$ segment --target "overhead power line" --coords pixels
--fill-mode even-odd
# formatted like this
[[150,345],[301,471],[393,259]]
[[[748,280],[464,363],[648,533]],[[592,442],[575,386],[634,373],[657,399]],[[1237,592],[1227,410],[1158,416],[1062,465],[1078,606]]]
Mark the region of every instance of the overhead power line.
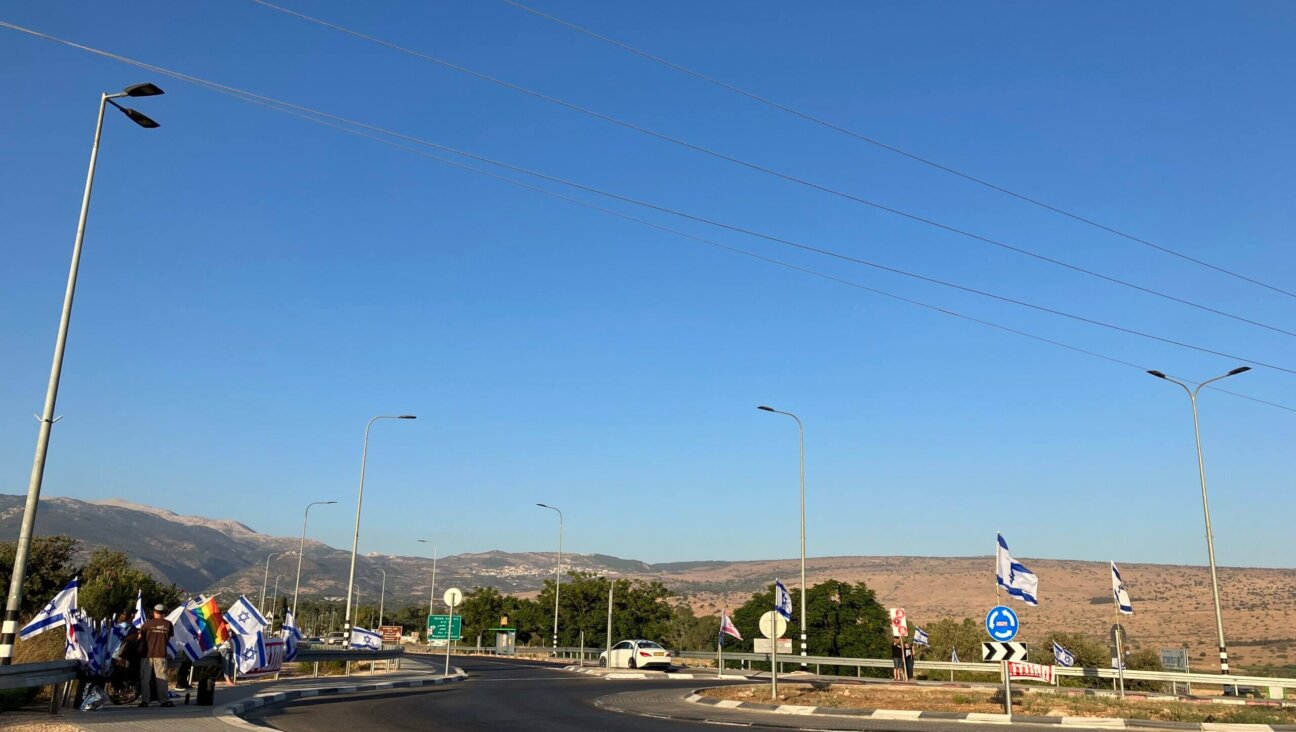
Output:
[[648,52],[564,19],[512,0],[501,0],[512,6],[624,50],[653,62],[815,124],[1027,203],[1144,246],[1286,296],[1296,298],[1296,293],[1184,253],[1044,201],[877,139],[804,111],[779,102]]
[[[580,184],[454,149],[397,132],[182,73],[6,22],[0,20],[0,26],[161,74],[248,102],[432,159],[454,167],[486,176],[699,242],[894,299],[1122,365],[1147,370],[1142,366],[1121,359],[903,296],[891,293],[828,274],[715,241],[503,176],[395,142],[392,138],[447,152],[601,195],[704,222],[707,220]],[[1296,371],[1233,355],[1164,339],[1096,321],[1085,321],[1175,345],[1290,373]],[[1223,393],[1296,413],[1295,408],[1251,396],[1222,389],[1216,389]],[[853,261],[848,256],[787,241],[792,246]],[[755,236],[779,240],[756,232],[750,232]],[[716,223],[739,232],[745,230]],[[1059,312],[1062,316],[1083,318]],[[871,264],[858,259],[858,263]]]
[[409,55],[473,77],[666,142],[814,190],[832,195],[950,233],[1130,289],[1284,335],[1296,337],[1296,332],[1231,313],[1111,276],[984,235],[885,204],[743,159],[600,112],[383,39],[263,0],[249,0],[254,3],[287,15]]

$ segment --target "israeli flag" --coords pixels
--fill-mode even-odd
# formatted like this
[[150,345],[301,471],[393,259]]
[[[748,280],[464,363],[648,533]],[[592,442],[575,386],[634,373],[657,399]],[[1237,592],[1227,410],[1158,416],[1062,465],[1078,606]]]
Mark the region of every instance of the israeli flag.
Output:
[[261,631],[252,636],[233,634],[230,639],[232,649],[235,655],[237,668],[240,673],[247,673],[255,669],[265,666],[267,662],[267,653],[264,642],[264,638]]
[[133,628],[138,628],[142,626],[146,619],[143,606],[142,595],[142,590],[137,590],[137,600],[135,608],[135,617],[129,622]]
[[382,638],[380,634],[360,627],[353,627],[351,632],[350,643],[350,647],[354,649],[367,650],[382,650]]
[[951,660],[950,658],[951,663],[958,663],[959,661],[956,648],[952,648],[951,653]]
[[792,600],[790,594],[785,586],[776,578],[775,589],[775,605],[774,609],[786,620],[791,620],[792,614]]
[[997,537],[996,560],[996,581],[998,586],[1006,590],[1010,596],[1015,597],[1032,606],[1038,606],[1037,597],[1038,577],[1023,565],[1013,560],[1009,552],[1008,546],[1002,535],[998,533]]
[[251,636],[263,630],[269,623],[253,604],[249,602],[245,596],[241,596],[222,614],[232,633],[236,635]]
[[1075,663],[1074,655],[1069,651],[1061,646],[1055,641],[1052,644],[1056,664],[1065,667],[1073,667]]
[[1133,614],[1132,602],[1129,594],[1125,588],[1120,574],[1114,562],[1110,562],[1111,573],[1112,591],[1119,609],[1119,612],[1123,614]]
[[297,654],[299,644],[302,638],[302,635],[296,625],[294,613],[289,609],[285,614],[281,630],[285,641],[285,648],[284,661],[289,662],[293,661]]
[[49,629],[61,625],[69,625],[75,621],[78,610],[78,598],[79,578],[74,578],[26,625],[19,630],[19,639],[26,640],[37,635]]
[[912,642],[916,645],[920,645],[929,646],[929,638],[927,633],[921,628],[915,627]]

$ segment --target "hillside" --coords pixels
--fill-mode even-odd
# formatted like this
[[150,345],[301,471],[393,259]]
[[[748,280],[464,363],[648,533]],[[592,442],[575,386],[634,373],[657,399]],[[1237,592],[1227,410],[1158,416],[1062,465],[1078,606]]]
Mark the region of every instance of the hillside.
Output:
[[[37,526],[39,535],[65,534],[81,540],[85,553],[100,545],[124,551],[153,573],[191,591],[260,594],[267,553],[296,551],[299,539],[264,535],[238,522],[189,516],[121,501],[89,502],[64,498],[43,500]],[[918,625],[942,618],[982,617],[995,600],[992,558],[864,557],[809,557],[806,566],[810,583],[830,578],[868,584],[885,606],[903,606]],[[1193,661],[1210,670],[1214,629],[1208,571],[1203,567],[1122,563],[1122,573],[1133,597],[1137,614],[1123,619],[1133,645],[1154,648],[1191,644]],[[1220,577],[1225,605],[1225,625],[1235,665],[1296,663],[1296,569],[1220,568]],[[777,575],[794,587],[800,570],[795,559],[763,561],[701,561],[652,564],[600,554],[565,556],[565,571],[580,570],[612,576],[661,580],[702,615],[737,606]],[[1019,608],[1027,641],[1050,630],[1072,630],[1105,635],[1113,620],[1106,563],[1021,557],[1040,577],[1040,607]],[[533,594],[553,575],[556,556],[551,552],[515,553],[494,551],[446,556],[437,562],[437,586],[492,586],[505,593]],[[433,562],[428,558],[372,554],[358,558],[356,583],[364,600],[375,598],[381,587],[380,567],[387,571],[387,606],[427,604]],[[303,596],[342,598],[345,593],[350,552],[309,541],[303,566]],[[0,538],[11,541],[18,534],[23,498],[0,494]],[[273,561],[269,578],[282,574],[281,594],[289,593],[296,568],[295,556]]]

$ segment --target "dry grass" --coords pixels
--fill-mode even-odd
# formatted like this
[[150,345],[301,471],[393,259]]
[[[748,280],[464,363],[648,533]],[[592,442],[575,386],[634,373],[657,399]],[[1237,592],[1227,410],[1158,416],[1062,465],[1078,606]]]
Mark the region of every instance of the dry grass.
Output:
[[[985,688],[954,689],[937,687],[897,688],[880,686],[836,685],[818,689],[802,684],[783,684],[777,702],[771,699],[769,686],[730,686],[704,690],[706,696],[740,701],[843,708],[910,710],[971,713],[1003,713],[1002,701],[995,700],[996,690]],[[1166,721],[1281,724],[1296,724],[1296,708],[1224,705],[1064,695],[1047,693],[1026,693],[1014,695],[1014,713],[1029,716],[1054,717],[1068,716],[1136,719]]]
[[56,721],[48,714],[17,712],[6,712],[0,722],[0,730],[7,732],[77,732],[78,728],[72,725]]

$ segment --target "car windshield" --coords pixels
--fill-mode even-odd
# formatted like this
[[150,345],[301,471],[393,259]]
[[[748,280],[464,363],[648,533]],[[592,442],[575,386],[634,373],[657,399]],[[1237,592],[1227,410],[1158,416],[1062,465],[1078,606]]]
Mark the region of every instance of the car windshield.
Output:
[[638,645],[642,648],[659,649],[663,648],[658,644],[651,641],[641,641]]

